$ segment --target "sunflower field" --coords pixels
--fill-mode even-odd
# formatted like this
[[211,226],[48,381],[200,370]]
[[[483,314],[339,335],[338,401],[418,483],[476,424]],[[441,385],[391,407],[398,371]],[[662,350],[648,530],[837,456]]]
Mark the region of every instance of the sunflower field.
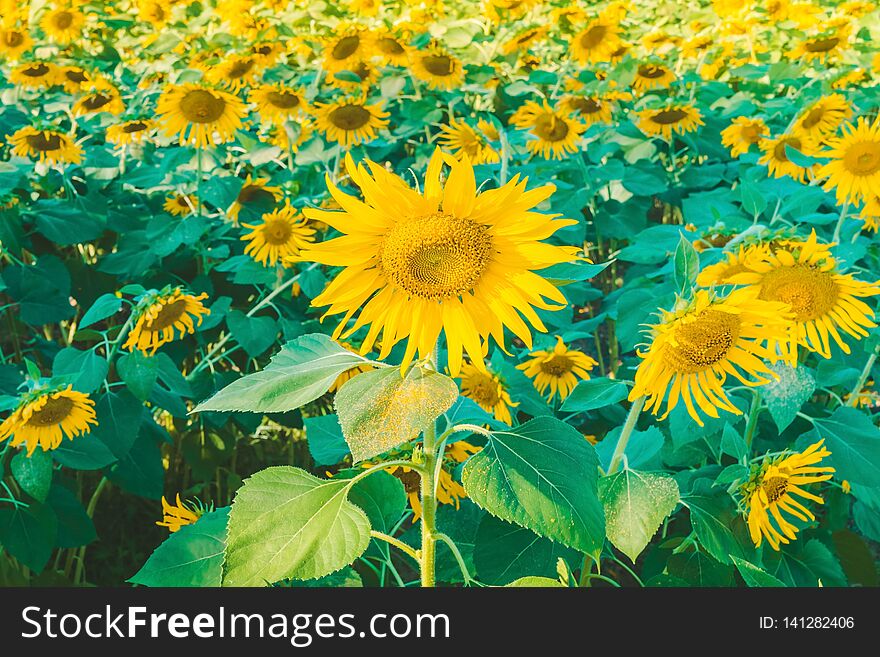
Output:
[[559,0],[0,0],[0,586],[350,586],[760,587],[877,586],[880,543],[880,402],[876,309],[880,293],[880,7],[866,0],[654,0],[650,2]]

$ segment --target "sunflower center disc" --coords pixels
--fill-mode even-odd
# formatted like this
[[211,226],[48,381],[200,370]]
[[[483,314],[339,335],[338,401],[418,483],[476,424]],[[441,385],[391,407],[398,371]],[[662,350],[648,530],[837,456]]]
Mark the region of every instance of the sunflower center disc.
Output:
[[9,31],[5,33],[4,38],[5,44],[10,47],[14,47],[18,46],[23,43],[24,39],[23,35],[19,32],[15,31]]
[[707,309],[698,314],[692,322],[683,323],[676,327],[674,335],[676,343],[668,345],[665,354],[667,359],[676,370],[686,372],[699,372],[724,360],[740,335],[741,321],[738,315],[712,309]]
[[825,112],[822,108],[816,108],[811,110],[802,121],[802,126],[808,129],[812,128],[819,124],[823,119]]
[[852,145],[847,151],[844,156],[844,162],[847,169],[853,174],[860,176],[866,176],[871,175],[880,171],[880,143],[876,142],[860,142]]
[[486,227],[469,219],[458,218],[448,214],[437,213],[431,215],[401,220],[391,230],[385,240],[380,253],[381,267],[390,280],[407,292],[423,299],[440,300],[457,297],[473,289],[490,261],[492,250],[492,241]]
[[37,151],[46,152],[58,150],[61,146],[61,136],[57,134],[42,132],[26,136],[26,141],[29,147]]
[[569,128],[566,123],[553,114],[545,114],[538,117],[535,122],[534,132],[543,140],[553,142],[560,141],[566,138],[569,132]]
[[296,107],[301,103],[298,95],[286,92],[271,91],[267,93],[267,100],[274,106],[283,109],[290,109]]
[[453,70],[452,62],[451,58],[445,55],[428,55],[423,58],[422,62],[425,69],[434,76],[447,76],[452,74]]
[[794,266],[775,269],[765,274],[761,283],[760,299],[780,301],[790,304],[796,321],[808,321],[823,316],[835,307],[838,297],[838,287],[833,278],[833,274],[804,266]]
[[260,186],[256,185],[246,185],[240,192],[236,199],[238,203],[243,205],[252,204],[269,205],[274,204],[275,197],[271,192]]
[[179,106],[181,112],[188,121],[194,123],[211,123],[216,121],[223,115],[226,108],[226,101],[206,90],[200,89],[187,91],[180,101]]
[[580,41],[581,46],[586,49],[593,49],[603,42],[608,30],[606,26],[602,25],[598,25],[591,28],[581,36]]
[[344,105],[331,111],[328,117],[330,122],[339,129],[346,130],[356,130],[364,126],[369,122],[371,115],[369,111],[360,105]]
[[273,219],[265,222],[262,230],[265,241],[269,244],[274,246],[278,246],[286,244],[292,235],[292,230],[290,225],[286,221],[279,219]]
[[399,55],[405,53],[403,46],[395,39],[388,37],[383,37],[377,41],[378,49],[384,53],[394,55]]
[[749,125],[742,128],[740,134],[743,141],[753,144],[761,140],[761,133],[759,127],[754,125]]
[[601,108],[600,104],[592,98],[578,97],[571,102],[571,106],[579,112],[583,114],[591,114],[599,112]]
[[652,116],[651,119],[654,123],[662,125],[670,125],[678,123],[687,117],[687,113],[683,110],[679,109],[666,109],[658,112]]
[[229,68],[227,77],[231,79],[237,79],[246,75],[254,66],[254,61],[250,59],[238,60]]
[[809,52],[827,52],[835,48],[839,44],[840,40],[837,36],[824,39],[820,39],[815,41],[807,42],[805,45],[805,49]]
[[770,503],[775,502],[785,495],[788,487],[788,481],[785,477],[771,477],[764,481],[761,485]]
[[346,59],[355,53],[358,49],[360,45],[360,37],[356,35],[344,36],[336,43],[331,52],[332,57],[337,60],[342,60]]
[[556,377],[563,375],[571,371],[573,366],[573,362],[571,358],[567,356],[559,354],[554,354],[550,360],[545,362],[540,363],[540,368],[543,373]]
[[500,397],[498,393],[498,384],[492,377],[482,373],[472,375],[469,382],[470,386],[469,393],[472,399],[482,406],[487,407],[493,407],[500,401]]
[[37,77],[41,77],[47,74],[49,70],[49,68],[46,64],[42,63],[38,63],[31,66],[23,70],[22,72],[25,76],[37,78]]
[[56,28],[63,30],[69,28],[73,23],[73,16],[70,12],[66,11],[61,11],[54,15],[53,21]]
[[145,130],[147,126],[144,122],[134,121],[135,122],[130,122],[124,125],[121,132],[128,133],[133,133]]
[[154,319],[148,323],[146,329],[152,331],[159,331],[171,326],[181,318],[185,314],[186,304],[186,299],[179,299],[163,306]]
[[80,83],[84,82],[88,79],[86,75],[83,71],[74,69],[65,71],[65,77],[70,81],[76,83]]
[[27,423],[27,425],[41,427],[56,425],[68,417],[74,405],[73,399],[63,396],[56,398],[49,398],[45,405],[39,410],[33,413]]
[[100,108],[107,104],[111,101],[111,97],[103,94],[98,94],[84,99],[82,105],[89,110],[95,110]]
[[802,144],[800,140],[796,138],[787,138],[780,141],[774,148],[774,158],[778,161],[783,162],[787,162],[789,161],[786,150],[786,146],[789,146],[794,149],[800,151],[802,148]]
[[648,65],[638,67],[638,76],[650,79],[657,79],[663,77],[666,72],[664,68]]

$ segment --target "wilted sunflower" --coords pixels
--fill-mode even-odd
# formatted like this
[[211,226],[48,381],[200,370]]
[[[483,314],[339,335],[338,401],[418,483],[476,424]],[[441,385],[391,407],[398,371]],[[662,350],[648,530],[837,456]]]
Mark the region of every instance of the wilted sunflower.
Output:
[[842,27],[830,32],[826,32],[825,34],[807,38],[800,42],[788,55],[793,59],[801,59],[807,63],[818,62],[822,63],[837,56],[847,47],[850,31],[848,27]]
[[300,251],[314,241],[315,230],[309,226],[306,218],[299,216],[295,208],[286,203],[283,207],[264,215],[260,224],[243,224],[244,227],[252,229],[250,233],[243,235],[240,239],[249,242],[243,251],[256,261],[266,266],[273,266],[280,263],[284,267],[290,267],[293,263],[290,258],[299,255]]
[[575,115],[588,126],[597,123],[610,123],[612,119],[612,103],[602,99],[597,96],[592,97],[572,94],[564,97],[560,100],[560,108],[563,110]]
[[239,214],[243,208],[254,212],[265,213],[274,210],[283,196],[283,192],[279,186],[269,186],[270,179],[266,177],[254,178],[249,173],[234,201],[227,210],[226,214],[234,223],[238,221]]
[[635,77],[632,84],[633,88],[642,92],[655,88],[668,86],[677,79],[673,71],[661,64],[642,64],[637,68]]
[[96,86],[77,100],[72,109],[74,116],[81,116],[101,112],[105,112],[116,115],[121,114],[125,109],[123,102],[117,89],[109,84],[96,85]]
[[753,286],[760,299],[788,304],[794,314],[794,329],[785,335],[775,336],[768,341],[768,348],[790,354],[793,361],[799,344],[827,358],[831,357],[830,336],[845,353],[850,353],[850,347],[842,340],[838,328],[858,340],[869,335],[865,328],[875,328],[874,311],[859,298],[880,294],[880,286],[854,279],[851,274],[839,274],[837,263],[828,250],[828,245],[819,244],[814,230],[807,241],[767,250],[745,263],[746,271],[731,277],[732,283]]
[[831,159],[818,170],[818,177],[828,177],[823,189],[835,191],[838,204],[855,203],[874,196],[880,188],[880,119],[876,119],[872,125],[864,118],[860,118],[856,124],[848,123],[843,127],[842,136],[828,140],[830,151],[822,154]]
[[242,119],[246,113],[244,103],[237,97],[229,93],[193,83],[185,83],[181,85],[170,86],[164,91],[157,103],[157,117],[164,133],[169,136],[177,137],[180,145],[190,143],[201,148],[214,144],[216,134],[222,142],[233,140],[235,131],[241,127]]
[[577,120],[570,117],[566,112],[554,110],[545,100],[542,105],[530,100],[520,107],[510,118],[510,123],[522,129],[528,129],[535,138],[526,144],[530,152],[541,155],[546,159],[564,159],[568,154],[578,151],[577,142],[580,136],[586,129],[586,125]]
[[414,52],[411,57],[411,68],[414,75],[419,79],[428,83],[429,88],[449,90],[460,86],[464,79],[464,71],[462,61],[436,46],[424,51]]
[[673,311],[661,310],[661,322],[651,327],[651,343],[647,351],[637,352],[642,359],[635,375],[635,384],[629,395],[630,402],[646,395],[646,409],[657,415],[669,391],[664,418],[683,400],[691,417],[702,427],[703,422],[697,409],[709,416],[718,418],[718,409],[738,414],[742,413],[729,399],[722,387],[728,375],[732,375],[744,385],[755,386],[767,383],[774,375],[763,362],[763,358],[776,359],[776,354],[764,346],[764,342],[784,339],[789,333],[792,318],[786,303],[760,300],[755,290],[745,288],[734,291],[723,299],[706,290],[698,290],[690,302],[680,301]]
[[768,127],[762,119],[742,116],[732,120],[731,125],[721,131],[722,144],[730,149],[732,157],[737,157],[748,152],[752,145],[759,144],[769,132]]
[[[360,353],[368,353],[382,332],[380,360],[385,358],[400,340],[408,341],[401,367],[407,367],[417,351],[422,359],[431,356],[441,332],[445,334],[451,375],[458,376],[464,351],[473,362],[483,363],[484,343],[491,336],[503,348],[505,326],[529,346],[532,334],[519,312],[539,331],[546,330],[533,308],[557,309],[567,302],[556,287],[532,271],[575,259],[574,249],[541,243],[558,229],[575,223],[530,211],[554,192],[552,184],[528,191],[518,175],[501,188],[478,193],[472,165],[466,156],[459,160],[436,150],[429,163],[422,192],[412,190],[403,180],[368,160],[369,171],[346,155],[346,170],[365,198],[363,202],[345,194],[328,179],[328,190],[343,209],[342,213],[305,208],[306,216],[334,227],[344,235],[306,249],[301,257],[327,265],[345,267],[312,302],[314,306],[330,306],[325,315],[345,314],[333,337],[350,335],[363,326],[370,325]],[[444,187],[440,184],[440,175],[444,160],[451,168]],[[352,327],[347,323],[361,310]]]
[[823,439],[811,445],[801,453],[786,454],[764,462],[753,474],[741,490],[751,538],[756,547],[760,547],[764,537],[774,550],[778,551],[780,544],[786,544],[796,539],[798,528],[782,512],[804,522],[815,521],[815,515],[794,496],[823,505],[823,498],[805,490],[802,486],[830,480],[835,468],[817,465],[830,454]]
[[19,65],[10,72],[9,78],[11,82],[21,87],[31,89],[37,89],[50,87],[58,83],[58,67],[50,62],[36,61]]
[[207,69],[206,79],[212,83],[227,88],[234,93],[256,81],[261,70],[259,59],[255,56],[244,56],[232,55],[219,63]]
[[616,22],[600,18],[589,23],[585,29],[573,36],[570,46],[572,54],[580,64],[598,63],[610,61],[614,52],[620,47],[619,27]]
[[533,384],[540,394],[544,395],[549,387],[548,401],[552,401],[558,392],[560,400],[566,399],[579,381],[591,378],[589,372],[598,364],[592,357],[578,350],[568,348],[558,335],[557,342],[552,350],[539,350],[529,353],[530,359],[516,366],[533,380]]
[[384,31],[373,34],[373,44],[375,49],[375,53],[383,63],[396,66],[406,66],[409,61],[409,49],[404,39],[395,35],[390,32]]
[[810,140],[816,142],[834,133],[843,121],[853,114],[849,103],[842,94],[833,94],[822,98],[809,107],[799,116],[791,132],[803,134]]
[[308,107],[301,92],[282,83],[264,84],[252,90],[248,97],[248,101],[255,105],[262,118],[271,121],[282,121],[299,116],[302,112],[308,112]]
[[372,35],[366,31],[355,28],[346,31],[339,35],[324,40],[323,47],[323,68],[331,73],[344,70],[351,70],[359,61],[368,59],[373,55],[375,50],[372,40]]
[[205,513],[205,509],[199,504],[188,502],[182,502],[179,494],[176,495],[176,502],[173,506],[167,502],[164,496],[162,497],[163,517],[163,521],[157,521],[156,525],[168,528],[171,533],[177,532],[183,526],[189,525],[194,523]]
[[789,159],[787,148],[791,148],[807,156],[814,154],[815,148],[814,143],[805,136],[788,134],[769,139],[762,139],[759,145],[764,154],[759,160],[759,164],[767,164],[770,174],[777,178],[785,176],[789,176],[800,182],[805,182],[815,171],[815,166],[803,167]]
[[121,146],[134,143],[144,142],[155,128],[155,123],[149,119],[138,119],[128,121],[110,126],[106,129],[106,141]]
[[183,216],[195,211],[196,200],[188,195],[182,194],[173,194],[165,198],[163,209],[174,216]]
[[85,18],[84,14],[72,4],[52,9],[45,14],[40,21],[40,27],[49,38],[62,45],[66,45],[81,36]]
[[16,28],[0,28],[0,54],[4,55],[7,60],[15,61],[32,47],[33,42],[27,30]]
[[668,141],[672,139],[673,133],[682,134],[694,131],[700,126],[704,125],[700,111],[694,105],[671,105],[661,109],[648,109],[637,112],[638,122],[638,128],[648,136],[661,136]]
[[508,425],[512,424],[510,409],[519,405],[513,402],[504,383],[498,375],[486,369],[479,369],[471,363],[465,362],[462,366],[460,375],[462,395],[474,401],[484,410],[492,414],[498,420]]
[[449,124],[440,126],[441,134],[438,139],[439,143],[446,149],[452,151],[455,156],[466,154],[474,164],[494,163],[500,160],[498,152],[490,146],[485,136],[465,122],[451,118]]
[[29,457],[38,446],[44,451],[54,450],[60,446],[65,436],[70,439],[90,432],[92,424],[97,424],[94,403],[87,394],[72,390],[72,385],[62,389],[34,391],[21,397],[14,411],[0,425],[0,443],[12,438],[12,446],[25,445]]
[[337,102],[327,104],[315,103],[315,113],[317,129],[323,132],[328,140],[337,142],[345,148],[375,139],[377,131],[387,127],[389,114],[383,111],[380,103],[368,105],[361,101],[344,99]]
[[61,131],[49,129],[41,130],[31,126],[27,126],[18,130],[12,135],[7,137],[9,143],[12,147],[13,154],[23,157],[29,157],[48,164],[79,163],[82,157],[82,148],[75,143],[73,137]]
[[196,296],[185,293],[179,288],[170,291],[145,296],[134,311],[137,317],[136,322],[123,345],[124,349],[131,351],[137,349],[146,354],[152,355],[161,346],[187,334],[194,333],[196,325],[200,325],[204,316],[211,312],[200,301],[208,297],[206,292]]

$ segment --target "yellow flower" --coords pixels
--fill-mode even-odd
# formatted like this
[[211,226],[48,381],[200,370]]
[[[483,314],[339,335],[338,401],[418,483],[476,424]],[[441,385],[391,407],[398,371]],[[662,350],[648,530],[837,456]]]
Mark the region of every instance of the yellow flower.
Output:
[[324,50],[323,65],[324,69],[330,72],[335,72],[345,70],[351,70],[359,61],[370,58],[374,53],[374,47],[372,41],[372,36],[369,32],[355,28],[353,28],[340,35],[324,40]]
[[450,119],[449,124],[441,126],[441,134],[438,140],[441,146],[453,152],[458,158],[465,153],[474,164],[492,163],[499,162],[499,153],[489,145],[486,136],[480,133],[462,120]]
[[546,26],[537,26],[527,28],[518,32],[515,36],[506,42],[502,48],[503,54],[510,54],[519,51],[528,51],[530,47],[538,41],[546,37],[550,28]]
[[562,98],[560,102],[560,107],[562,110],[575,115],[588,126],[597,123],[610,123],[612,119],[612,105],[611,103],[596,96],[591,97],[571,94]]
[[343,100],[329,104],[321,103],[315,103],[316,128],[325,134],[328,140],[337,142],[344,148],[371,141],[376,138],[376,132],[387,127],[389,114],[383,111],[380,103],[368,105],[361,101]]
[[760,244],[753,245],[741,245],[737,251],[729,251],[725,254],[725,258],[719,262],[702,268],[696,279],[697,286],[706,287],[730,284],[730,278],[747,270],[745,263],[758,256],[766,247]]
[[409,50],[405,40],[388,31],[384,31],[373,34],[373,42],[376,56],[385,64],[397,66],[406,66],[409,61]]
[[871,198],[867,199],[858,217],[864,222],[863,230],[870,230],[876,233],[880,230],[880,193]]
[[812,141],[819,141],[835,132],[843,121],[853,114],[850,105],[844,96],[840,94],[833,94],[822,98],[805,110],[798,118],[791,132],[802,134]]
[[295,122],[288,120],[282,125],[278,125],[271,128],[268,137],[268,141],[285,152],[289,150],[296,153],[301,145],[308,141],[313,136],[314,130],[313,124],[308,121]]
[[789,159],[786,146],[808,156],[815,154],[815,144],[804,135],[789,134],[773,138],[762,139],[758,144],[764,153],[759,159],[759,163],[768,165],[769,174],[777,178],[789,176],[800,182],[805,182],[814,172],[817,166],[804,167],[797,164]]
[[49,38],[62,45],[66,45],[81,36],[85,18],[82,12],[73,5],[53,9],[46,13],[40,21],[40,26]]
[[[339,72],[329,72],[325,81],[334,88],[343,89],[355,90],[362,87],[365,93],[378,79],[380,74],[379,67],[371,62],[365,61],[360,61],[353,65],[351,71]],[[358,79],[352,79],[348,74],[353,74]]]
[[138,14],[138,19],[143,22],[148,23],[155,29],[164,27],[170,18],[170,11],[173,6],[170,1],[167,3],[156,0],[137,0]]
[[97,425],[94,403],[87,394],[72,390],[69,384],[66,388],[54,391],[42,391],[25,395],[10,416],[0,423],[0,443],[12,438],[12,446],[25,445],[29,457],[38,446],[44,451],[54,450],[60,446],[65,436],[69,439],[91,432],[91,424]]
[[297,217],[297,212],[292,206],[286,204],[281,208],[263,215],[262,224],[244,224],[242,225],[253,230],[239,239],[249,242],[243,251],[265,266],[273,266],[279,262],[285,268],[293,265],[291,258],[295,257],[314,240],[315,230],[308,226],[307,220],[303,217]]
[[75,143],[71,136],[61,131],[46,129],[41,131],[31,126],[27,126],[18,130],[12,135],[7,137],[12,149],[13,154],[38,160],[42,163],[52,164],[77,163],[81,162],[82,152],[81,147]]
[[15,61],[32,47],[33,41],[26,29],[10,28],[0,28],[0,51],[8,60]]
[[722,388],[729,373],[746,386],[762,385],[769,381],[768,376],[776,377],[760,359],[776,359],[776,354],[762,345],[764,341],[784,339],[789,333],[791,315],[786,304],[758,299],[756,290],[740,289],[723,298],[699,289],[690,303],[681,303],[672,311],[662,311],[661,322],[651,327],[651,343],[647,351],[637,353],[643,359],[636,372],[634,386],[629,395],[631,401],[646,395],[646,408],[656,416],[669,391],[664,420],[679,402],[682,398],[690,415],[701,427],[703,422],[697,409],[709,416],[717,418],[719,409],[738,414],[742,413],[729,399]]
[[301,92],[281,83],[264,84],[252,90],[248,97],[248,101],[256,106],[257,110],[263,118],[269,121],[282,121],[299,116],[303,112],[308,112],[308,106]]
[[50,87],[57,83],[58,71],[58,67],[51,62],[35,61],[19,65],[10,72],[10,81],[24,88],[33,89],[37,89]]
[[768,128],[761,118],[754,119],[747,117],[738,117],[732,121],[730,125],[721,132],[722,144],[730,149],[732,157],[737,157],[749,151],[752,145],[760,143],[768,133]]
[[244,209],[263,213],[268,212],[276,208],[277,204],[283,197],[283,192],[279,186],[269,186],[270,179],[266,177],[254,178],[249,173],[235,200],[226,211],[226,215],[236,224],[240,213]]
[[745,271],[730,277],[732,283],[753,286],[761,299],[788,304],[794,314],[794,329],[787,334],[772,337],[768,342],[768,348],[775,352],[777,348],[790,355],[789,360],[795,361],[797,345],[802,345],[826,358],[831,356],[829,335],[845,353],[850,353],[850,349],[840,336],[838,328],[857,340],[868,335],[865,329],[878,326],[873,322],[874,311],[858,298],[880,294],[880,285],[856,280],[850,274],[839,274],[836,261],[830,254],[827,245],[819,244],[814,230],[807,241],[767,250],[745,263]]
[[533,380],[533,384],[540,394],[544,395],[549,387],[548,401],[552,401],[558,392],[560,400],[565,400],[580,380],[590,379],[589,372],[598,364],[593,358],[578,350],[568,348],[558,335],[557,342],[552,350],[539,350],[529,353],[530,359],[523,363],[517,365],[517,369],[524,371],[525,375]]
[[842,137],[829,140],[830,151],[822,154],[830,158],[829,162],[820,168],[817,175],[828,178],[824,185],[825,190],[835,189],[838,204],[856,203],[876,195],[880,187],[880,119],[876,119],[872,125],[864,118],[860,118],[856,124],[849,123],[844,125]]
[[859,69],[854,69],[838,77],[832,82],[832,88],[842,90],[848,89],[850,87],[862,84],[868,79],[868,75],[865,70],[858,68]]
[[660,64],[642,64],[637,68],[635,77],[632,86],[638,91],[647,91],[655,88],[668,86],[677,79],[675,75],[669,68]]
[[195,210],[196,200],[188,195],[180,194],[173,194],[165,198],[163,209],[174,216],[182,216],[187,215]]
[[152,355],[161,346],[187,334],[193,334],[196,326],[203,322],[203,316],[211,312],[200,301],[208,297],[206,293],[196,296],[186,294],[179,288],[167,293],[146,297],[133,312],[136,312],[137,319],[122,348],[132,351],[137,349],[146,354]]
[[692,105],[671,105],[661,109],[649,109],[640,111],[636,113],[638,120],[638,128],[648,136],[661,136],[668,141],[672,139],[673,133],[683,134],[694,131],[700,126],[704,125],[700,111]]
[[519,405],[513,402],[504,384],[499,376],[485,369],[480,369],[468,362],[462,364],[461,374],[461,387],[462,395],[471,399],[486,411],[492,413],[496,419],[508,425],[512,425],[512,417],[509,409]]
[[93,79],[91,75],[84,69],[78,66],[66,66],[59,69],[56,74],[57,78],[53,83],[60,83],[66,92],[70,94],[78,93],[87,83],[91,83]]
[[850,34],[850,28],[842,27],[836,30],[805,39],[794,48],[789,55],[793,59],[801,59],[807,63],[818,62],[823,63],[837,56],[847,47]]
[[215,134],[222,143],[233,139],[235,131],[241,127],[242,119],[246,113],[244,104],[239,98],[228,93],[193,83],[185,83],[168,87],[158,100],[156,112],[158,120],[165,134],[172,137],[177,137],[180,145],[190,143],[198,147],[203,148],[215,143]]
[[183,503],[178,492],[176,498],[176,502],[174,506],[167,502],[164,496],[162,497],[163,517],[163,521],[157,521],[156,525],[168,528],[170,533],[177,532],[181,527],[195,523],[201,516],[205,512],[198,505]]
[[439,89],[450,90],[460,86],[464,79],[464,69],[461,61],[443,50],[435,46],[424,52],[414,52],[411,59],[411,66],[413,74],[419,79],[427,82],[430,89]]
[[232,55],[218,64],[209,68],[205,78],[210,82],[228,88],[233,93],[256,81],[261,69],[259,59],[255,56],[242,56]]
[[619,27],[616,22],[608,19],[599,18],[592,21],[581,31],[573,37],[570,45],[572,54],[580,64],[598,63],[610,61],[612,55],[621,45],[619,33]]
[[72,109],[74,116],[79,116],[101,112],[105,112],[116,115],[121,114],[125,109],[124,105],[117,89],[111,85],[107,84],[100,84],[77,100]]
[[[574,259],[574,248],[553,246],[541,242],[562,227],[575,223],[530,211],[554,192],[552,184],[528,191],[518,176],[502,187],[478,193],[472,165],[466,156],[459,160],[436,150],[430,161],[422,190],[418,192],[376,163],[368,161],[369,171],[346,156],[346,169],[366,200],[360,201],[343,193],[328,179],[328,190],[343,209],[342,213],[305,208],[306,217],[334,226],[343,236],[317,244],[302,253],[303,258],[327,265],[345,267],[313,302],[313,306],[330,306],[325,315],[345,314],[333,337],[350,335],[363,326],[371,325],[360,353],[369,351],[382,331],[380,360],[385,358],[399,341],[408,340],[401,367],[409,365],[417,351],[423,359],[432,354],[441,333],[445,333],[451,374],[458,376],[464,351],[475,363],[481,363],[490,334],[503,349],[505,326],[530,346],[531,332],[519,312],[538,330],[546,330],[532,308],[557,309],[567,302],[557,288],[532,271]],[[451,167],[443,187],[440,176],[444,161]],[[360,311],[357,321],[350,328],[347,323]]]
[[139,143],[145,141],[150,133],[155,129],[155,123],[149,119],[139,119],[137,120],[132,120],[117,124],[108,127],[106,133],[106,138],[107,142],[122,146],[133,143]]
[[783,513],[805,522],[815,520],[815,515],[794,496],[824,504],[822,498],[805,490],[802,486],[830,480],[835,468],[817,465],[831,453],[823,444],[824,439],[807,447],[804,452],[784,455],[765,462],[743,487],[741,491],[747,514],[747,521],[751,538],[757,548],[765,538],[774,550],[778,551],[780,544],[786,544],[795,539],[799,530]]
[[528,129],[535,139],[529,141],[527,147],[532,153],[541,155],[546,159],[565,159],[569,153],[577,152],[577,142],[581,134],[586,130],[586,126],[579,121],[571,118],[564,112],[555,110],[544,100],[542,105],[530,100],[520,107],[510,118],[510,123],[522,129]]

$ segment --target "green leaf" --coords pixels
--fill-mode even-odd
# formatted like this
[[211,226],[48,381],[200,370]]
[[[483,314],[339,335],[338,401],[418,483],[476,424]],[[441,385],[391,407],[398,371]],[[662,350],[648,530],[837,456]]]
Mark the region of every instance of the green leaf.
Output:
[[[361,480],[352,486],[348,496],[349,501],[358,506],[366,513],[372,528],[383,533],[390,533],[400,519],[407,507],[407,497],[402,481],[388,472],[378,471]],[[356,470],[351,473],[356,475]]]
[[743,436],[735,429],[730,424],[726,424],[723,430],[720,444],[722,452],[733,457],[739,461],[748,455],[749,449]]
[[26,493],[39,502],[45,502],[51,486],[53,473],[53,460],[51,454],[40,449],[36,449],[29,458],[24,451],[20,451],[12,458],[11,469],[16,481]]
[[769,366],[779,376],[779,380],[772,380],[760,389],[770,413],[780,433],[786,429],[796,417],[804,402],[811,398],[815,390],[815,380],[806,366],[791,367],[785,363],[781,362]]
[[226,532],[229,508],[225,507],[203,515],[193,524],[184,526],[172,534],[155,549],[141,569],[127,581],[132,583],[150,587],[216,587],[221,585]]
[[722,564],[701,551],[675,554],[670,557],[667,563],[668,574],[685,581],[691,586],[704,587],[734,586],[735,582],[733,567]]
[[576,429],[554,418],[541,416],[507,432],[492,432],[485,448],[468,460],[464,467],[462,477],[465,490],[473,501],[493,515],[585,553],[591,553],[601,548],[605,537],[605,518],[597,490],[598,460],[594,449]]
[[880,584],[874,556],[871,549],[862,537],[854,532],[847,530],[841,530],[833,533],[832,538],[835,550],[840,560],[840,564],[850,585],[870,587],[875,587]]
[[699,255],[689,240],[688,241],[682,232],[673,257],[673,269],[675,285],[679,292],[684,293],[691,289],[694,285],[699,271]]
[[21,563],[37,573],[41,572],[48,562],[55,544],[58,530],[58,521],[54,512],[49,506],[34,501],[27,507],[0,508],[0,544]]
[[344,459],[349,453],[349,448],[342,433],[338,418],[335,414],[323,415],[304,419],[304,426],[309,450],[316,465],[335,465]]
[[623,382],[601,377],[580,381],[565,400],[560,409],[569,412],[582,412],[596,409],[620,402],[627,397],[627,387]]
[[57,353],[53,362],[53,375],[63,382],[71,384],[74,389],[86,393],[91,393],[99,388],[107,375],[109,368],[107,360],[90,350],[81,350],[71,347],[67,347],[62,349]]
[[164,487],[164,470],[160,448],[154,436],[146,431],[141,431],[128,451],[115,463],[111,465],[107,475],[110,480],[126,491],[150,499],[159,499],[162,495]]
[[766,209],[768,204],[767,200],[758,187],[753,183],[744,179],[740,181],[739,190],[740,201],[745,211],[751,216],[756,218]]
[[522,577],[506,585],[506,587],[545,588],[567,588],[559,580],[546,577],[530,576]]
[[781,552],[764,551],[764,567],[788,586],[799,587],[816,587],[820,579],[824,586],[845,586],[847,582],[843,571],[838,561],[828,548],[820,540],[812,539],[808,541],[798,540]]
[[106,293],[98,297],[89,309],[85,313],[79,323],[78,329],[82,329],[88,327],[113,315],[120,310],[122,303],[122,299],[111,293]]
[[[625,448],[624,453],[628,467],[637,469],[650,463],[663,447],[665,438],[657,426],[650,426],[644,431],[633,430],[629,440]],[[595,447],[601,466],[604,471],[608,470],[622,427],[617,427],[607,434]]]
[[650,541],[664,519],[672,513],[680,499],[678,486],[674,479],[667,475],[647,473],[626,469],[618,473],[599,479],[598,491],[604,507],[609,540],[634,562]]
[[273,358],[265,369],[237,380],[197,406],[193,412],[208,411],[226,411],[283,412],[293,410],[316,399],[325,393],[340,374],[348,370],[372,362],[343,348],[326,335],[318,334],[307,334],[288,342]]
[[131,353],[121,356],[117,361],[116,366],[120,376],[130,391],[138,400],[145,401],[151,395],[159,373],[159,363],[158,359],[148,356],[137,350]]
[[701,546],[713,557],[722,564],[730,564],[732,555],[742,558],[747,556],[744,552],[742,545],[732,531],[734,524],[742,521],[735,512],[732,500],[728,494],[711,497],[702,495],[688,496],[682,499],[690,511],[691,522]]
[[132,447],[142,424],[145,413],[144,408],[139,400],[126,390],[122,389],[118,392],[110,392],[103,395],[97,400],[95,408],[98,425],[93,427],[90,434],[84,438],[98,439],[105,444],[117,459],[123,458]]
[[810,168],[816,164],[822,162],[823,160],[808,156],[788,144],[785,144],[785,148],[786,158],[799,167]]
[[266,316],[254,317],[249,317],[240,311],[231,309],[226,316],[226,321],[234,339],[238,342],[251,357],[258,356],[267,350],[274,342],[279,330],[277,322],[271,317]]
[[880,432],[867,415],[853,408],[841,406],[828,418],[814,420],[816,439],[824,438],[831,455],[827,460],[836,470],[835,477],[849,482],[877,488],[880,484]]
[[300,469],[287,466],[276,466],[260,471],[249,478],[237,492],[230,515],[226,554],[226,570],[223,581],[224,586],[261,586],[287,578],[314,579],[331,573],[349,564],[364,552],[369,543],[370,523],[364,511],[346,500],[349,482],[342,480],[321,480]]
[[785,587],[786,585],[777,578],[751,563],[739,557],[732,556],[731,559],[748,587]]
[[36,264],[21,267],[7,266],[2,273],[2,277],[8,287],[7,293],[18,302],[19,316],[22,322],[37,326],[61,321],[74,316],[74,309],[70,303],[70,290],[71,286],[70,275],[63,262],[54,255],[41,256]]
[[353,460],[357,462],[376,456],[413,439],[448,409],[458,397],[458,388],[452,379],[437,372],[419,367],[413,367],[404,378],[398,368],[387,368],[368,371],[350,379],[338,391],[334,402],[345,439],[350,447]]
[[64,548],[78,547],[89,544],[98,537],[92,520],[74,492],[67,487],[56,482],[49,491],[47,503],[54,511],[58,519],[58,528],[57,547]]

